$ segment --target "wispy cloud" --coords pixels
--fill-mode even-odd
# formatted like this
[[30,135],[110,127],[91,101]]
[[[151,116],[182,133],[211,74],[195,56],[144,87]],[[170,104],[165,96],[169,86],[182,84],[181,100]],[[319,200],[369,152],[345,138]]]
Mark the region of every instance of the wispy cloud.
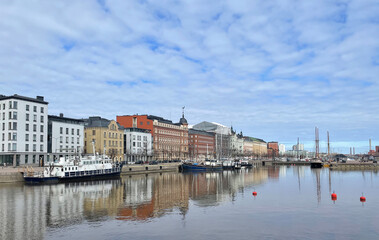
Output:
[[176,120],[180,118],[181,106],[185,105],[189,122],[194,124],[204,120],[215,121],[241,129],[244,133],[269,140],[296,141],[297,136],[309,140],[313,139],[314,126],[333,132],[337,141],[361,141],[379,136],[379,94],[379,41],[379,3],[374,0],[330,1],[299,1],[291,0],[269,1],[132,1],[103,0],[93,1],[1,1],[0,6],[0,62],[0,85],[2,94],[44,95],[50,103],[49,109],[52,114],[63,112],[74,117],[85,117],[95,114],[114,119],[116,114],[151,113]]

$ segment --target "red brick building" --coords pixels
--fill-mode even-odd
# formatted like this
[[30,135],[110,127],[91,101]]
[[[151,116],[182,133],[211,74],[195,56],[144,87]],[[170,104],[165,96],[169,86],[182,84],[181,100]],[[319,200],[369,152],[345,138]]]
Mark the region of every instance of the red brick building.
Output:
[[153,159],[160,160],[173,160],[178,159],[183,160],[188,158],[188,124],[185,118],[183,113],[182,117],[178,123],[174,123],[170,120],[155,116],[151,115],[133,115],[117,116],[117,122],[126,128],[134,128],[147,129],[151,130],[153,138],[153,146],[154,152]]
[[208,132],[199,130],[189,129],[188,133],[189,139],[188,137],[189,145],[189,155],[190,159],[197,160],[203,160],[207,158],[214,158],[215,152],[215,134],[213,133]]
[[267,145],[267,149],[268,157],[272,157],[272,158],[280,156],[279,155],[279,147],[278,142],[268,142]]

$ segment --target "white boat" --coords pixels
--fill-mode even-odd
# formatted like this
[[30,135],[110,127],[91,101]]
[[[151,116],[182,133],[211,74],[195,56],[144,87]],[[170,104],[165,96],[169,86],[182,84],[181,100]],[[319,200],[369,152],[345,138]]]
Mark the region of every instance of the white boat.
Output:
[[30,183],[43,183],[48,182],[53,183],[57,182],[72,181],[91,180],[96,179],[105,179],[120,176],[122,165],[114,164],[112,160],[106,156],[93,156],[83,157],[76,156],[72,157],[61,157],[58,162],[51,163],[47,166],[45,166],[43,172],[34,172],[29,170],[24,173],[24,178],[25,182]]

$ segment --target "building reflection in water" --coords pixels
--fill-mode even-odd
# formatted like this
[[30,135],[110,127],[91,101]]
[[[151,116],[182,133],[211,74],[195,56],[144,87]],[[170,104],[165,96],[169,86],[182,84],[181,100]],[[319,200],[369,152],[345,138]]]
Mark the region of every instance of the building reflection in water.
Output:
[[[269,177],[268,168],[244,170],[239,172],[235,171],[226,171],[215,173],[206,173],[190,174],[172,173],[126,176],[116,180],[111,180],[36,186],[30,186],[22,184],[10,184],[0,186],[0,239],[43,239],[47,231],[59,228],[82,223],[83,221],[94,222],[108,219],[145,221],[173,211],[183,215],[187,213],[190,201],[199,206],[214,206],[226,201],[233,201],[237,193],[243,193],[244,188],[258,185],[266,181]],[[279,168],[269,175],[276,177],[279,173]]]

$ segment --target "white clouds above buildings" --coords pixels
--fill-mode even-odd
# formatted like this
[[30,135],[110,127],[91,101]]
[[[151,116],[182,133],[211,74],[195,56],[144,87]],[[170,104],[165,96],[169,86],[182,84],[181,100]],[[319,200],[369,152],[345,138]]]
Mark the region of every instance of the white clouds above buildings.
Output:
[[379,14],[379,2],[374,0],[330,1],[263,1],[105,1],[6,1],[0,1],[0,92],[7,95],[15,93],[28,96],[43,95],[50,103],[50,113],[55,114],[62,112],[73,117],[86,117],[92,115],[114,118],[118,114],[149,113],[179,121],[182,106],[186,106],[186,117],[192,125],[205,120],[233,126],[238,131],[268,140],[295,141],[297,137],[312,140],[315,125],[322,131],[328,129],[338,141],[359,141],[379,136]]

